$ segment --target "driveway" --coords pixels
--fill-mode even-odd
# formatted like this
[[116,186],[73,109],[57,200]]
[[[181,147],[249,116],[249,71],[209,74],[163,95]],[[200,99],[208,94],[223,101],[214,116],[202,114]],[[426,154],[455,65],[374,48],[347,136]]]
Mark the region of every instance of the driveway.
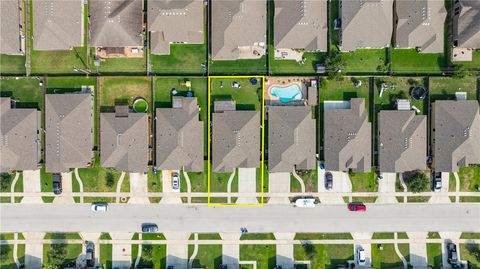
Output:
[[[167,242],[166,256],[167,254],[166,261],[167,267],[173,264],[173,268],[184,269],[188,268],[188,244],[181,244],[177,243],[173,244],[172,243],[168,244]],[[187,240],[191,233],[173,233],[163,233],[167,240]]]
[[[132,261],[131,244],[112,244],[112,268],[125,269],[130,269]],[[113,240],[127,240],[132,239],[133,233],[110,233]]]
[[[238,168],[238,192],[241,193],[256,193],[256,168]],[[255,197],[239,197],[236,202],[238,204],[257,204],[258,202],[257,198]]]
[[[441,193],[447,193],[449,190],[449,185],[450,173],[442,172],[441,175],[442,186],[440,192]],[[432,195],[428,202],[431,203],[437,203],[441,204],[446,203],[451,203],[451,201],[449,197],[445,195],[439,196],[441,195]]]
[[[289,193],[290,191],[290,173],[288,172],[282,172],[280,173],[269,173],[269,189],[268,189],[270,193]],[[289,204],[290,202],[288,198],[289,197],[271,197],[268,202],[270,204]]]
[[[239,245],[238,243],[236,244],[223,244],[222,247],[222,264],[228,265],[227,266],[227,268],[239,268]],[[241,235],[240,233],[221,233],[221,238],[224,240],[229,240],[233,241],[238,240],[240,239]]]
[[72,172],[67,172],[69,173],[61,173],[62,181],[62,192],[61,194],[56,196],[53,202],[53,203],[58,204],[68,204],[75,203],[75,202],[72,195]]
[[[40,169],[36,170],[27,170],[23,171],[23,184],[24,192],[27,193],[40,193],[41,191]],[[21,201],[21,203],[43,203],[43,201],[41,197],[24,197]]]
[[[276,247],[276,265],[286,269],[293,269],[294,267],[294,245],[292,244],[277,244]],[[275,233],[275,238],[278,240],[293,240],[295,236],[295,233]]]
[[[372,259],[371,258],[371,244],[367,244],[366,243],[362,244],[354,244],[354,260],[356,267],[363,268],[370,268]],[[362,233],[358,232],[353,232],[352,235],[353,239],[360,240],[368,240],[372,238],[373,234],[374,233],[366,232]],[[366,262],[365,266],[358,266],[358,264],[356,252],[358,248],[363,248],[365,253]]]
[[28,243],[28,240],[40,240],[44,238],[45,234],[46,233],[23,233],[24,236],[27,243],[26,242],[25,249],[25,268],[32,269],[42,269],[43,267],[43,244],[32,244]]
[[378,197],[376,201],[376,203],[390,204],[394,203],[398,203],[398,201],[395,196],[386,196],[381,194],[384,193],[394,193],[395,191],[395,187],[396,183],[397,175],[396,173],[383,173],[380,175],[384,178],[378,180]]
[[128,202],[128,203],[139,204],[149,204],[149,201],[148,197],[138,197],[138,194],[143,194],[148,192],[148,178],[146,174],[142,173],[131,173],[129,174],[130,180],[130,198]]
[[[347,173],[339,171],[326,171],[319,168],[318,173],[318,193],[345,193],[352,192],[352,186],[351,182]],[[343,195],[325,196],[320,195],[320,199],[321,203],[330,204],[343,204],[345,203],[342,196]],[[328,172],[332,173],[333,182],[331,190],[325,190],[325,174]]]
[[[180,173],[180,171],[178,170],[162,170],[162,191],[165,193],[174,193],[174,192],[172,188],[172,173],[175,172]],[[160,203],[165,204],[182,204],[182,201],[180,197],[163,197],[160,202]]]

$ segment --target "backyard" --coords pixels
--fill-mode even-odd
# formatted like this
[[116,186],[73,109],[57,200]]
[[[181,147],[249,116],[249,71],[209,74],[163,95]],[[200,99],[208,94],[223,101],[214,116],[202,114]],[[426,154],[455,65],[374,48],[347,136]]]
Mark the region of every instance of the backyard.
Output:
[[284,74],[293,75],[312,74],[316,73],[316,64],[323,64],[326,58],[327,53],[321,52],[304,52],[303,55],[304,61],[300,63],[294,60],[275,60],[272,51],[270,58],[270,74],[275,75]]
[[200,75],[206,72],[204,67],[207,57],[205,44],[170,44],[170,55],[157,55],[151,54],[150,56],[151,72],[155,74],[196,74]]
[[[145,74],[147,70],[146,61],[146,56],[144,55],[143,57],[133,58],[110,58],[104,59],[100,61],[100,65],[101,66],[97,67],[91,64],[91,72],[99,74],[125,74],[129,73],[140,74]],[[91,48],[91,58],[90,60],[93,64],[95,55],[94,48]]]
[[429,84],[430,98],[432,103],[436,100],[451,100],[455,99],[455,92],[467,92],[467,99],[472,100],[477,100],[478,96],[478,92],[479,88],[477,79],[473,77],[457,78],[450,78],[433,77],[429,79]]
[[443,70],[448,69],[448,60],[444,53],[421,53],[414,49],[391,49],[391,65],[392,73],[397,75],[401,74],[418,75],[424,74],[429,75],[435,75],[442,74]]
[[43,89],[39,84],[41,79],[35,78],[11,78],[5,77],[0,79],[0,89],[1,97],[10,97],[14,100],[20,101],[17,103],[17,107],[26,108],[32,108],[43,109]]
[[[412,77],[413,78],[397,77],[391,77],[387,78],[381,78],[375,79],[375,92],[374,96],[375,104],[375,115],[381,110],[395,110],[396,101],[399,99],[408,99],[411,103],[412,106],[414,106],[420,110],[420,114],[427,115],[427,97],[422,100],[416,100],[411,97],[410,92],[413,88],[418,86],[425,87],[425,79]],[[383,90],[382,96],[380,96],[382,84],[389,88]]]
[[[250,78],[212,78],[210,84],[210,96],[211,106],[213,106],[213,102],[217,100],[236,100],[236,110],[260,110],[262,103],[262,79],[258,79],[258,82],[254,85],[250,82]],[[235,88],[233,87],[234,83],[238,83],[239,87]]]
[[26,73],[25,64],[25,56],[21,55],[10,55],[0,54],[0,75],[6,75],[11,74],[22,75]]
[[215,61],[211,60],[209,64],[209,75],[251,75],[255,74],[258,75],[266,73],[266,56],[263,56],[259,59],[248,59],[220,61]]
[[136,98],[142,98],[146,100],[148,104],[148,111],[151,112],[152,110],[150,79],[149,77],[104,77],[99,80],[100,87],[99,91],[101,111],[105,111],[111,109],[116,105],[127,105],[132,106]]

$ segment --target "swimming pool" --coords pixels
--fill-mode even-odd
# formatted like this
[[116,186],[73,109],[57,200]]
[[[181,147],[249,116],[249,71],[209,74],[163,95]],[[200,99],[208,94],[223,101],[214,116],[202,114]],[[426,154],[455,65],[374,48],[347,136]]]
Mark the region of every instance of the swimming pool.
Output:
[[298,84],[291,84],[290,86],[284,87],[275,86],[270,89],[271,96],[272,95],[278,97],[280,101],[286,103],[286,102],[290,102],[294,100],[300,100],[302,99],[302,95],[300,87]]

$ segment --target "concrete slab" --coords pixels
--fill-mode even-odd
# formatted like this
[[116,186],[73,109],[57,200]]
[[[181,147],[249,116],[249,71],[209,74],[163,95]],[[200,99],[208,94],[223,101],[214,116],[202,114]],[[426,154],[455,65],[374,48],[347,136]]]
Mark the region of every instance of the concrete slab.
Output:
[[[289,193],[290,191],[290,173],[286,172],[282,173],[269,173],[269,192],[272,193]],[[289,204],[290,200],[286,197],[271,197],[268,202],[270,204]]]
[[73,198],[73,190],[72,183],[73,175],[72,171],[67,173],[61,173],[62,181],[62,192],[61,194],[56,196],[53,202],[53,203],[58,204],[70,204],[75,203],[75,202]]
[[[166,256],[166,261],[167,267],[171,265],[176,269],[188,269],[188,244],[181,244],[175,243],[177,244],[167,244]],[[190,234],[188,233],[163,233],[167,240],[185,240],[189,238]]]
[[382,179],[379,179],[378,182],[379,187],[378,188],[378,197],[375,203],[390,204],[398,203],[398,201],[395,196],[386,196],[381,194],[384,193],[394,193],[396,188],[395,187],[397,178],[397,174],[395,173],[381,173]]
[[[180,172],[179,170],[163,170],[161,171],[162,175],[162,191],[165,193],[172,193],[174,192],[172,188],[172,173],[175,172],[181,173]],[[160,203],[169,204],[182,204],[182,201],[180,197],[163,197],[160,202]]]
[[[238,192],[241,193],[256,193],[256,168],[238,168]],[[238,204],[257,204],[258,200],[254,197],[239,197],[236,202]]]
[[[41,191],[40,169],[36,170],[27,170],[23,171],[23,182],[24,192],[27,193],[40,193]],[[21,202],[22,203],[43,203],[43,201],[41,197],[24,197]]]
[[46,233],[23,233],[23,237],[24,236],[27,243],[25,245],[25,268],[34,269],[42,269],[43,267],[43,244],[34,244],[28,243],[28,240],[40,240],[44,238],[45,234]]
[[130,182],[130,198],[128,202],[128,203],[137,204],[149,204],[150,202],[148,198],[149,197],[138,197],[138,194],[143,194],[148,192],[148,178],[146,174],[140,173],[131,173],[129,174]]
[[[371,268],[372,257],[371,252],[371,244],[354,244],[354,261],[357,269],[357,265],[358,267],[359,268]],[[360,266],[358,265],[357,249],[360,249],[358,248],[363,248],[365,253],[365,257],[366,263],[364,266]]]
[[[127,269],[131,267],[132,256],[131,249],[131,244],[112,244],[112,268]],[[114,240],[130,240],[134,233],[110,233],[111,238]]]
[[294,248],[293,244],[285,244],[287,245],[281,244],[277,244],[276,247],[276,265],[286,269],[293,269],[294,267]]
[[[326,171],[322,169],[319,169],[318,176],[318,193],[339,193],[352,192],[352,185],[347,172],[336,171]],[[320,199],[321,203],[330,204],[343,204],[345,203],[341,195],[335,196],[324,196],[320,195]],[[329,172],[332,174],[333,181],[332,190],[325,190],[325,174]]]
[[239,244],[223,244],[222,247],[222,264],[227,265],[227,268],[239,268]]

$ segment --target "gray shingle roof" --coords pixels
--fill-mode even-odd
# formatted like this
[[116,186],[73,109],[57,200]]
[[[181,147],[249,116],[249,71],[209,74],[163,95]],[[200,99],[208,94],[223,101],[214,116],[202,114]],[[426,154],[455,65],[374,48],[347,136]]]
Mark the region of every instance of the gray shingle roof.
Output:
[[304,49],[307,51],[327,51],[327,34],[328,30],[327,13],[327,0],[275,0],[274,40],[275,48],[281,48]]
[[212,37],[211,42],[212,58],[215,60],[234,60],[238,59],[239,53],[239,47],[253,46],[257,42],[266,42],[266,0],[212,0],[212,20],[211,25]]
[[20,21],[21,19],[18,0],[0,0],[0,10],[1,14],[0,19],[0,54],[23,54],[20,39],[21,41],[20,25],[24,23]]
[[341,0],[342,36],[342,51],[353,51],[359,48],[381,48],[389,46],[391,42],[393,27],[393,0]]
[[396,13],[398,17],[398,23],[396,33],[396,46],[402,48],[420,48],[423,53],[444,53],[444,25],[447,12],[444,6],[444,2],[436,0],[403,0],[401,1],[396,1]]
[[379,135],[378,139],[379,143],[378,147],[379,153],[379,164],[381,172],[402,172],[426,169],[427,143],[427,118],[423,115],[415,115],[415,111],[383,110],[379,112]]
[[432,105],[434,130],[433,134],[434,138],[434,167],[436,171],[443,172],[457,172],[460,167],[472,164],[480,164],[480,120],[479,103],[474,100],[465,100],[461,101],[437,101]]
[[97,47],[116,47],[139,46],[143,45],[142,29],[143,25],[142,8],[142,0],[89,0],[90,22],[90,46]]
[[312,117],[311,108],[303,106],[268,106],[268,141],[269,145],[268,162],[269,172],[291,172],[295,166],[297,170],[316,169],[316,121]]
[[350,109],[327,109],[324,113],[324,128],[325,132],[324,141],[324,153],[326,169],[334,171],[347,171],[351,169],[358,172],[366,172],[371,170],[371,124],[368,120],[368,112],[365,108],[365,99],[361,98],[354,98],[350,100]]
[[212,118],[213,126],[212,130],[213,150],[213,171],[218,172],[231,172],[238,168],[249,168],[258,167],[260,163],[260,111],[226,111],[221,113],[213,113]]
[[11,108],[11,98],[2,97],[0,100],[0,125],[1,129],[0,136],[0,172],[5,172],[11,170],[37,170],[40,159],[40,128],[41,113],[35,109],[19,109]]
[[151,32],[151,50],[153,54],[164,55],[170,54],[170,43],[177,43],[200,44],[204,44],[204,9],[203,0],[178,0],[174,1],[168,0],[148,0],[148,25]]
[[91,94],[79,93],[73,93],[69,94],[45,94],[45,129],[46,133],[45,150],[46,172],[67,172],[72,168],[80,168],[89,166],[93,156],[92,152],[93,144],[93,97]]
[[159,169],[174,170],[184,169],[186,171],[199,172],[204,170],[204,124],[199,118],[199,110],[196,97],[174,97],[174,103],[180,103],[182,107],[168,108],[156,108],[156,165]]
[[33,3],[33,48],[36,50],[68,50],[74,47],[78,47],[83,45],[83,35],[84,31],[83,12],[84,6],[82,0],[71,0],[67,1],[59,0],[35,0]]
[[460,8],[458,15],[455,15],[453,21],[453,31],[454,39],[458,42],[457,46],[463,48],[480,48],[480,23],[478,23],[480,15],[480,1],[476,0],[459,0],[459,2],[455,4],[455,9]]
[[114,113],[101,113],[100,120],[100,159],[102,167],[112,167],[120,171],[133,172],[143,172],[147,171],[148,159],[148,117],[146,113],[129,113],[125,116]]

